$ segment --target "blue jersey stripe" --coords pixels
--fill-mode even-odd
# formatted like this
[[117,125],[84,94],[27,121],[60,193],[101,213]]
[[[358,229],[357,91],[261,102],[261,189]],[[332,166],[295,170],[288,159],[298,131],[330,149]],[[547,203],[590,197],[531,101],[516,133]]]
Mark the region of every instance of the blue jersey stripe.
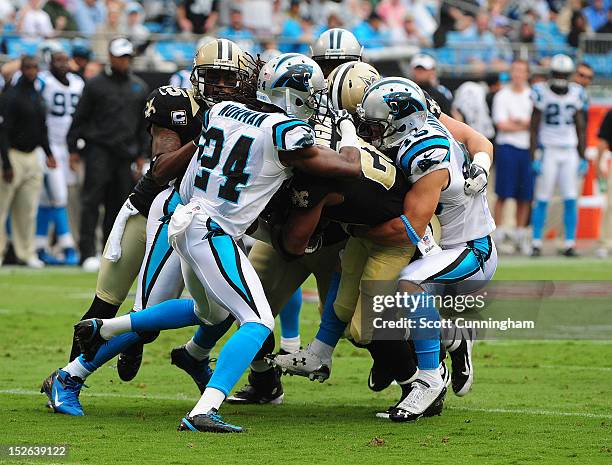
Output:
[[310,130],[311,128],[307,124],[300,120],[291,120],[284,122],[280,123],[274,126],[274,145],[280,150],[286,149],[286,146],[284,138],[285,133],[290,130],[298,126],[304,126]]

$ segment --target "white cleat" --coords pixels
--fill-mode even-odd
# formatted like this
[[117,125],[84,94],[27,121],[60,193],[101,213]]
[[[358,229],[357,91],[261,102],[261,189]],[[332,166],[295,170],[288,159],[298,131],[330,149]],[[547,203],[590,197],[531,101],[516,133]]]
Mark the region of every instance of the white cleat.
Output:
[[411,390],[406,397],[389,412],[389,418],[395,422],[405,422],[414,421],[424,416],[432,416],[436,414],[440,414],[442,410],[444,398],[446,394],[447,390],[442,382],[438,388],[433,388],[426,382],[417,378],[411,385]]
[[331,363],[326,363],[317,355],[309,350],[310,345],[304,349],[301,349],[294,353],[281,355],[279,354],[272,354],[265,357],[266,362],[272,366],[279,368],[283,374],[295,375],[309,378],[312,381],[317,380],[322,383],[329,378],[331,370]]

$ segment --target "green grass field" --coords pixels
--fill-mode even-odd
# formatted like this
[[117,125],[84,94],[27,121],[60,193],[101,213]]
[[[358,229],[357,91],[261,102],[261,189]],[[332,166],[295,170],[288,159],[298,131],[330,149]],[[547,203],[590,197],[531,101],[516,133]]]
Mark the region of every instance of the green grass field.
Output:
[[[302,378],[285,378],[285,403],[279,406],[223,407],[224,417],[249,429],[243,435],[211,435],[176,432],[177,423],[199,397],[196,388],[185,374],[169,364],[169,349],[186,341],[193,332],[189,329],[167,332],[146,348],[144,364],[138,377],[131,383],[120,382],[112,362],[89,378],[81,397],[86,416],[79,418],[55,415],[45,408],[46,397],[38,392],[41,382],[52,370],[65,364],[73,325],[90,303],[96,276],[73,270],[48,270],[37,272],[19,269],[1,269],[0,280],[0,447],[12,444],[69,444],[68,457],[27,458],[11,459],[4,451],[0,463],[123,464],[327,463],[570,464],[612,464],[612,342],[562,342],[480,342],[475,349],[476,380],[472,392],[462,399],[449,394],[443,415],[410,424],[395,424],[374,417],[374,412],[395,402],[399,389],[394,386],[379,395],[368,390],[366,381],[370,363],[369,354],[342,340],[337,352],[331,379],[321,385]],[[536,262],[502,260],[496,279],[612,279],[612,262],[551,259]],[[302,341],[307,342],[315,332],[318,316],[314,304],[305,304],[302,314]]]

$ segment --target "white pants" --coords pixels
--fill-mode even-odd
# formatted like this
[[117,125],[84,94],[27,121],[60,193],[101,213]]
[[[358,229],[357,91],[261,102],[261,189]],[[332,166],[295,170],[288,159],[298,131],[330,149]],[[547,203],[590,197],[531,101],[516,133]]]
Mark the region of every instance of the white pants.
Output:
[[44,181],[40,199],[40,205],[48,207],[66,207],[68,203],[68,194],[69,176],[72,181],[71,185],[76,182],[76,174],[71,171],[69,165],[69,157],[67,145],[63,144],[50,144],[51,150],[55,158],[57,164],[56,168],[48,168],[44,160],[46,155],[41,154],[41,161],[44,171]]
[[186,286],[196,302],[196,313],[201,320],[208,324],[216,324],[225,320],[230,312],[241,325],[250,322],[261,323],[273,331],[274,321],[271,310],[260,281],[253,267],[232,237],[228,235],[213,221],[193,204],[177,209],[171,220],[170,231],[171,244],[181,257],[181,265]]
[[458,293],[470,293],[479,289],[488,281],[492,279],[497,267],[497,253],[495,245],[491,238],[487,236],[452,248],[444,249],[439,253],[417,259],[401,271],[399,279],[413,282],[421,285],[426,292],[437,293],[447,285],[456,285]]
[[168,236],[168,225],[170,218],[176,207],[180,202],[180,195],[171,187],[158,194],[151,205],[147,221],[146,232],[146,244],[145,255],[139,272],[134,310],[138,311],[171,299],[179,298],[184,288],[184,283],[181,271],[180,256],[170,247]]
[[559,185],[560,196],[565,200],[577,198],[577,194],[579,179],[578,173],[579,161],[579,156],[576,148],[545,147],[542,153],[542,165],[540,175],[536,177],[535,194],[535,199],[539,201],[550,201],[554,192],[555,186]]

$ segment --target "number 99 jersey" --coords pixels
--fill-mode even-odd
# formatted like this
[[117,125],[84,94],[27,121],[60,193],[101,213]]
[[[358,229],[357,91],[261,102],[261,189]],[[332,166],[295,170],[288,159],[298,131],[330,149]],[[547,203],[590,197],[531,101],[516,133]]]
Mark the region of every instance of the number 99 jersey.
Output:
[[578,141],[575,126],[574,117],[577,111],[586,111],[588,106],[588,98],[583,87],[575,83],[569,83],[568,90],[565,94],[558,94],[552,91],[547,83],[537,83],[532,88],[531,97],[535,106],[542,114],[538,134],[538,142],[543,146],[547,146],[573,148],[577,146]]
[[229,235],[237,238],[243,235],[246,230],[257,218],[273,195],[287,178],[291,176],[292,170],[281,163],[278,156],[278,151],[291,151],[313,146],[315,141],[313,129],[304,122],[281,113],[264,113],[249,109],[245,105],[233,102],[223,102],[214,105],[204,117],[203,131],[199,141],[198,148],[181,182],[180,193],[183,203],[194,202]]
[[71,125],[74,112],[82,93],[84,85],[84,81],[77,75],[72,73],[67,73],[66,77],[68,81],[67,85],[61,82],[49,71],[44,71],[39,74],[41,85],[41,93],[45,101],[47,108],[47,125],[49,141],[51,144],[66,145],[66,136]]

